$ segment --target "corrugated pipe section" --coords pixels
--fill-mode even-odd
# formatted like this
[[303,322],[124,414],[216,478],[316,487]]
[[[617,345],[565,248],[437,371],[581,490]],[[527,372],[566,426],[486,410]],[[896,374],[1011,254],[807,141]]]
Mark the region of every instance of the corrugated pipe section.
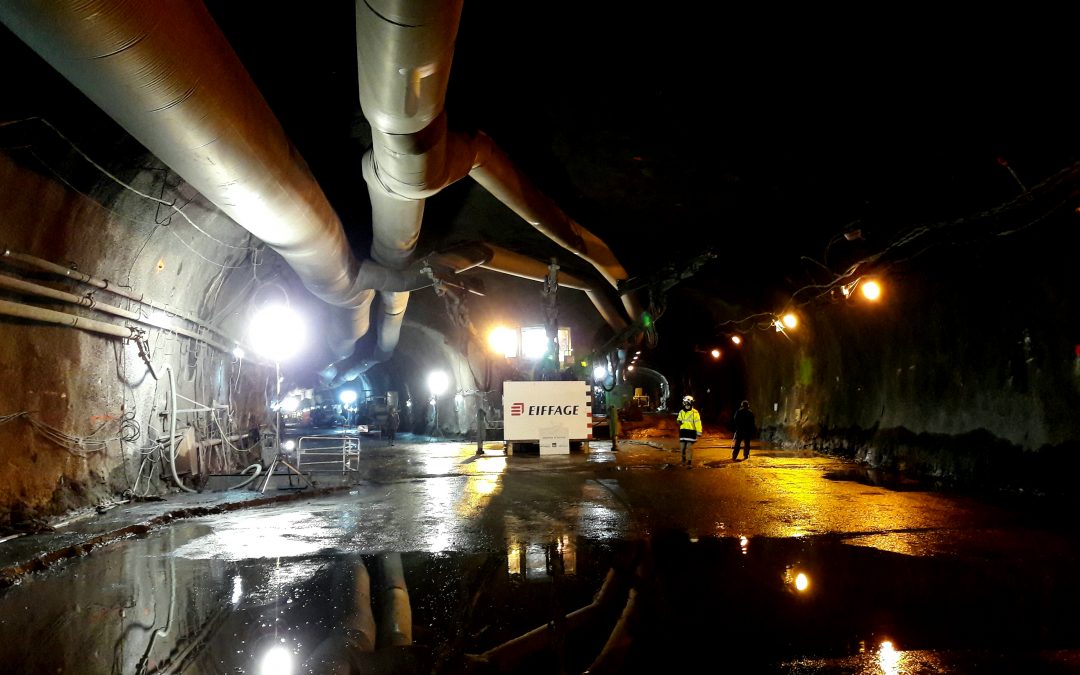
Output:
[[[405,291],[427,286],[428,280],[366,260],[358,262],[348,244],[340,221],[203,3],[184,0],[63,2],[43,0],[10,0],[0,3],[0,20],[148,149],[229,216],[280,254],[314,295],[333,305],[366,311],[374,290]],[[353,326],[366,325],[357,318]]]

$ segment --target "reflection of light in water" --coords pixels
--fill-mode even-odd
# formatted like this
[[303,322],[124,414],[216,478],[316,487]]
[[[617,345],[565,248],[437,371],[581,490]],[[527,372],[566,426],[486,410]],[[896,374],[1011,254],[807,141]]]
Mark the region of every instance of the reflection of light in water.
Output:
[[902,657],[901,653],[897,651],[891,641],[883,641],[880,646],[879,653],[879,666],[885,675],[899,675]]
[[529,579],[536,579],[548,577],[548,570],[547,555],[544,545],[531,544],[527,547],[525,556],[526,562],[526,567],[525,576]]
[[574,544],[574,540],[568,535],[563,535],[558,539],[556,549],[561,557],[563,565],[563,572],[568,575],[572,575],[576,573],[576,548]]
[[293,672],[292,665],[292,656],[288,649],[281,645],[275,645],[264,654],[260,664],[258,675],[289,675]]
[[522,555],[523,551],[522,547],[519,543],[515,542],[508,547],[508,573],[512,575],[520,575],[522,572]]
[[242,579],[239,575],[233,578],[233,586],[231,600],[234,606],[238,605],[242,597]]
[[569,535],[561,535],[551,543],[524,543],[512,540],[507,549],[507,570],[510,575],[524,575],[527,580],[541,580],[549,577],[554,569],[558,569],[561,562],[562,573],[568,575],[576,574],[576,540]]
[[785,568],[783,578],[783,583],[794,588],[800,592],[806,591],[809,587],[810,583],[808,575],[800,571],[796,571],[795,566],[790,565]]
[[256,558],[301,557],[319,552],[332,544],[336,534],[333,527],[322,517],[306,512],[295,511],[273,514],[259,514],[255,518],[249,514],[215,518],[215,531],[207,535],[191,541],[175,550],[173,556],[192,559],[209,559],[242,560]]
[[745,556],[748,552],[749,538],[745,536],[740,536],[740,543],[741,553]]
[[804,591],[808,588],[809,584],[809,579],[805,573],[799,572],[795,579],[795,585],[796,589],[800,591]]

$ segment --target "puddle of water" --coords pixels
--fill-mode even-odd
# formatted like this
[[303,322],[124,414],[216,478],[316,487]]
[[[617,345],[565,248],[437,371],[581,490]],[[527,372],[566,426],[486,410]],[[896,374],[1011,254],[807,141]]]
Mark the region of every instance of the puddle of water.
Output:
[[[531,651],[512,671],[522,673],[583,672],[601,650],[626,599],[623,594],[606,614],[579,630],[557,619],[591,604],[610,569],[640,569],[632,632],[618,672],[712,671],[777,673],[934,672],[928,664],[965,662],[954,654],[1009,653],[1016,672],[1046,672],[1046,652],[1080,647],[1080,584],[1073,574],[1077,560],[1067,559],[1028,568],[1023,562],[919,558],[826,540],[731,536],[692,538],[682,531],[657,532],[648,542],[612,541],[565,535],[542,541],[513,541],[499,550],[357,555],[313,552],[287,557],[222,558],[193,554],[213,530],[207,523],[189,523],[123,543],[32,577],[0,594],[0,658],[9,672],[148,673],[296,673],[309,672],[314,653],[339,653],[364,603],[357,601],[356,580],[370,574],[373,617],[384,631],[383,565],[399,554],[410,601],[413,647],[384,647],[358,658],[361,665],[386,673],[468,673],[469,659],[548,623],[565,637],[563,650]],[[1068,658],[1049,661],[1067,668]]]

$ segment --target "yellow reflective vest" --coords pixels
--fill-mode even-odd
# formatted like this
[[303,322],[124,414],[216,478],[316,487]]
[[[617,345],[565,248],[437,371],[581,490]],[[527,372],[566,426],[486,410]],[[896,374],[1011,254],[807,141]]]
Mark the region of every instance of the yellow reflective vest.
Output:
[[678,414],[677,419],[680,429],[694,429],[699,436],[703,431],[699,412],[692,407],[689,411],[681,409]]

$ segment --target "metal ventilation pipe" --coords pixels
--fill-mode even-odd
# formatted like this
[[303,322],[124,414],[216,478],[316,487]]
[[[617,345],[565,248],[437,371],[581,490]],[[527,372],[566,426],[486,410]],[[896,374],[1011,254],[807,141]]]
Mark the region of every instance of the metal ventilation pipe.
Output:
[[[476,267],[539,282],[545,282],[549,271],[548,264],[525,255],[489,243],[467,243],[431,255],[431,261],[460,273]],[[628,327],[627,321],[599,283],[576,276],[559,269],[556,281],[559,286],[583,291],[603,318],[617,334]]]
[[[339,219],[202,2],[179,0],[62,2],[58,0],[11,0],[0,3],[0,20],[140,142],[234,220],[280,254],[312,293],[332,305],[366,311],[374,290],[405,291],[429,285],[409,274],[354,257]],[[367,317],[351,319],[353,327],[363,327]]]
[[[435,192],[428,185],[444,186],[447,168],[446,129],[443,108],[462,1],[356,0],[355,7],[359,90],[362,109],[372,128],[373,147],[364,156],[363,171],[372,208],[373,236],[372,259],[392,269],[403,269],[411,261],[419,235],[426,196]],[[376,346],[370,358],[354,359],[343,375],[351,380],[372,366],[390,358],[396,348],[409,296],[403,292],[381,292]],[[340,380],[341,363],[328,367],[323,374]],[[410,187],[396,190],[388,185],[401,182]]]
[[[444,108],[446,91],[463,0],[355,0],[360,103],[372,130],[373,146],[364,157],[363,170],[372,206],[374,238],[371,257],[393,269],[407,264],[414,252],[422,220],[424,200],[469,174],[541,232],[594,265],[613,286],[628,276],[606,244],[569,218],[513,168],[508,159],[485,134],[473,137],[448,132]],[[350,374],[388,358],[393,353],[408,297],[400,293],[381,293],[384,312],[380,317],[379,342],[371,359],[349,369]],[[641,312],[631,297],[623,296],[626,309],[636,318]],[[604,319],[624,323],[618,311],[609,312]],[[326,372],[337,376],[337,369],[333,366]]]

